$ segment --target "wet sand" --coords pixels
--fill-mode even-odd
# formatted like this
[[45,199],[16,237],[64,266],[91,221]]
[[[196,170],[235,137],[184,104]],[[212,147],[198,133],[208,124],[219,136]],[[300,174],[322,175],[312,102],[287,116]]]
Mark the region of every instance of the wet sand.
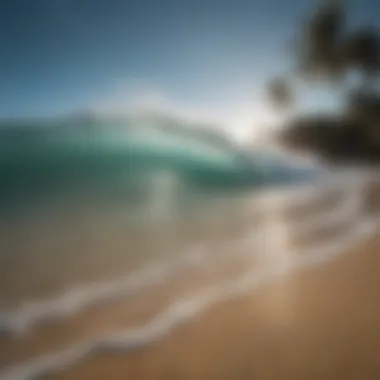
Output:
[[287,276],[246,295],[214,305],[201,316],[185,325],[161,342],[134,354],[113,353],[98,355],[48,378],[53,380],[136,379],[150,380],[163,379],[309,379],[380,379],[380,305],[379,300],[380,236],[376,236],[335,261]]
[[[378,302],[380,251],[380,234],[353,245],[341,256],[331,261],[277,278],[269,284],[263,285],[235,298],[212,305],[194,319],[176,328],[161,340],[139,350],[127,353],[122,350],[101,351],[44,378],[52,380],[101,379],[233,379],[355,379],[380,378],[380,365],[377,361],[380,344],[380,307]],[[249,268],[267,269],[299,258],[313,244],[349,234],[355,223],[350,218],[331,227],[327,224],[303,233],[296,229],[290,230],[290,224],[302,215],[315,217],[318,210],[325,214],[338,200],[335,194],[330,193],[315,202],[307,203],[305,207],[283,207],[279,204],[262,205],[269,227],[258,244],[241,244],[251,231],[257,231],[256,218],[253,218],[252,207],[244,209],[244,218],[240,213],[228,222],[239,221],[232,230],[223,222],[223,232],[219,225],[213,230],[204,228],[209,222],[199,227],[212,240],[210,260],[201,261],[154,285],[132,297],[120,298],[82,310],[71,316],[38,325],[23,334],[0,337],[0,369],[11,367],[43,355],[60,351],[87,340],[123,330],[142,326],[175,302],[202,291],[209,286],[241,278]],[[230,244],[236,238],[237,245]],[[377,203],[377,196],[371,203]]]
[[0,219],[0,310],[16,308],[21,304],[33,300],[52,298],[70,289],[88,284],[124,277],[152,262],[168,260],[199,244],[211,241],[221,242],[239,236],[247,229],[254,228],[261,216],[254,210],[255,204],[243,199],[227,199],[214,199],[215,206],[209,200],[205,206],[196,205],[182,217],[162,218],[158,221],[135,220],[128,216],[129,209],[122,205],[117,209],[109,211],[105,206],[98,209],[94,206],[88,210],[83,206],[76,209],[71,205],[62,210],[49,210],[45,213],[27,215],[24,219]]
[[[73,315],[54,321],[41,322],[26,333],[11,333],[0,340],[0,366],[9,366],[31,358],[67,348],[78,342],[88,340],[95,337],[129,328],[131,329],[148,323],[152,318],[171,306],[177,300],[197,294],[207,287],[237,278],[245,272],[247,266],[251,267],[257,259],[253,245],[249,247],[243,245],[240,249],[235,249],[232,253],[220,246],[215,248],[203,262],[197,262],[195,255],[189,266],[167,278],[155,282],[149,287],[129,296],[119,297],[85,309]],[[235,241],[240,242],[241,238]]]

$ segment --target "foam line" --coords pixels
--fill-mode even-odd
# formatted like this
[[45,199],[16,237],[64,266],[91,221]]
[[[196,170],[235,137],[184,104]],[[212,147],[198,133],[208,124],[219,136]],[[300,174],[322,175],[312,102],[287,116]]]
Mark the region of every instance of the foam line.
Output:
[[298,270],[331,260],[340,255],[345,253],[347,248],[352,248],[353,244],[372,234],[377,228],[373,221],[361,221],[357,226],[354,232],[344,237],[304,252],[295,259],[285,264],[262,269],[252,268],[241,279],[229,281],[220,285],[212,286],[192,297],[178,301],[145,325],[136,329],[129,329],[96,339],[78,344],[71,348],[52,354],[46,355],[11,368],[0,373],[0,380],[26,380],[37,379],[44,375],[57,372],[62,368],[70,366],[100,351],[115,350],[129,352],[146,346],[163,338],[174,329],[197,316],[207,308],[216,303],[235,296],[246,293],[256,287],[270,283],[283,276]]
[[331,192],[341,192],[343,198],[346,197],[346,193],[361,191],[361,189],[367,182],[374,182],[372,179],[368,181],[361,172],[354,174],[350,173],[350,175],[340,175],[331,179],[326,179],[313,185],[308,184],[294,188],[290,188],[280,191],[266,191],[265,193],[254,195],[260,205],[261,200],[262,201],[273,198],[276,202],[284,205],[288,208],[311,205],[325,197],[328,197]]
[[[41,301],[32,301],[17,309],[2,311],[0,315],[0,331],[20,333],[25,332],[37,324],[47,320],[58,320],[78,312],[93,305],[113,299],[130,296],[169,277],[178,273],[180,269],[199,266],[210,256],[210,251],[204,246],[200,245],[187,251],[175,259],[155,263],[128,276],[111,281],[96,283],[83,287],[72,289],[57,297]],[[347,177],[338,180],[321,182],[314,188],[308,186],[298,189],[293,188],[289,191],[255,195],[255,201],[260,207],[260,201],[269,202],[274,200],[276,204],[289,206],[311,201],[340,186],[347,183]],[[327,214],[300,221],[287,221],[290,230],[301,231],[308,231],[323,226],[341,222],[356,212],[360,198],[355,186],[353,196],[347,196],[340,210],[334,209]],[[253,235],[258,236],[263,232],[260,227]],[[237,243],[233,241],[224,247],[228,251],[228,246],[232,246]],[[349,180],[358,178],[350,174]],[[253,236],[248,236],[250,243]],[[266,228],[265,223],[262,228]]]
[[[151,265],[124,278],[108,282],[97,283],[78,289],[72,289],[62,295],[55,298],[37,302],[31,302],[22,307],[15,310],[2,312],[0,315],[0,329],[4,332],[11,332],[22,333],[37,324],[47,320],[58,320],[74,314],[92,305],[111,300],[134,295],[138,292],[163,280],[171,276],[179,275],[179,271],[185,269],[202,265],[206,260],[211,258],[214,248],[207,249],[206,246],[199,246],[185,252],[185,253],[173,260],[173,259]],[[234,240],[223,245],[220,249],[219,255],[236,255],[232,248],[237,244],[251,244],[262,231],[258,229],[252,233],[252,231],[238,240]]]
[[363,205],[363,198],[357,191],[353,191],[352,193],[345,197],[337,207],[333,209],[316,216],[317,217],[313,216],[305,220],[297,221],[289,221],[290,228],[298,232],[303,233],[307,233],[317,229],[335,225],[343,223],[349,219],[353,219],[358,217],[359,213],[363,211],[362,207]]

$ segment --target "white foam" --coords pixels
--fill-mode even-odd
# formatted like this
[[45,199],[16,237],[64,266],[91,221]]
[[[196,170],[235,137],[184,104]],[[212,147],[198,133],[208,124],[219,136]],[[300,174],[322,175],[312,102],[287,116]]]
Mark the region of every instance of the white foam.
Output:
[[[356,218],[354,225],[342,236],[329,242],[289,256],[289,260],[283,261],[277,265],[258,266],[253,264],[244,276],[234,280],[208,287],[201,292],[192,297],[180,300],[158,315],[145,325],[136,329],[128,329],[77,344],[65,350],[39,357],[7,369],[0,373],[0,380],[23,380],[34,379],[46,374],[58,371],[62,368],[70,366],[96,352],[112,350],[122,350],[127,352],[144,347],[163,338],[175,328],[198,315],[206,308],[217,302],[246,292],[258,286],[269,283],[284,275],[331,260],[344,253],[356,243],[361,241],[378,230],[378,217],[370,219],[364,216],[360,219]],[[67,296],[71,303],[69,310],[78,310],[88,304],[88,299],[97,300],[105,299],[119,291],[125,295],[125,285],[114,288],[112,283],[105,286],[100,285],[98,289],[89,295],[84,292],[73,291],[71,297]],[[141,289],[142,284],[151,284],[158,279],[168,275],[172,269],[178,270],[177,264],[171,262],[160,267],[152,267],[145,278],[140,274],[136,277],[129,278],[128,287],[135,289]],[[337,214],[341,214],[332,221],[341,222],[343,217],[354,217],[354,211],[360,211],[361,201],[361,190],[357,189],[356,198],[352,197],[349,202],[344,202]],[[29,314],[40,317],[60,315],[65,308],[58,305],[63,300],[61,298],[45,303],[51,310],[42,312],[38,307],[29,309]],[[198,255],[186,254],[180,259],[184,266],[203,263],[207,253],[203,250],[199,250]],[[249,246],[260,235],[258,231],[240,240],[240,244]],[[226,247],[225,253],[236,254],[231,246],[234,242]],[[316,223],[314,219],[305,224],[312,225]],[[56,304],[58,309],[53,309]],[[298,200],[291,197],[289,199]],[[269,228],[270,224],[265,225]]]
[[347,248],[352,247],[353,243],[357,243],[374,232],[377,228],[373,221],[361,221],[354,232],[333,242],[321,245],[296,256],[297,258],[281,265],[258,269],[257,267],[252,268],[241,278],[217,285],[210,286],[198,294],[187,299],[180,300],[158,315],[145,325],[136,329],[129,329],[78,344],[68,349],[52,354],[46,355],[8,369],[0,373],[0,380],[26,380],[35,379],[47,374],[57,372],[63,367],[67,368],[99,351],[120,350],[127,352],[144,347],[163,338],[174,329],[203,312],[207,307],[231,297],[243,294],[258,286],[270,283],[280,277],[298,270],[331,260],[346,252]]
[[[74,314],[90,306],[113,299],[135,295],[139,292],[171,276],[179,274],[183,269],[202,265],[206,259],[210,258],[212,249],[204,244],[200,244],[173,259],[154,263],[128,276],[111,281],[90,284],[86,286],[72,289],[61,295],[51,299],[29,302],[14,310],[7,310],[0,312],[0,331],[21,333],[27,331],[35,325],[48,320],[58,320]],[[348,194],[343,199],[341,205],[326,213],[312,217],[307,220],[295,221],[287,220],[290,230],[305,232],[324,226],[336,224],[357,216],[362,201],[361,190],[356,183],[365,184],[362,173],[358,174],[355,172],[319,183],[314,187],[306,186],[288,189],[288,191],[265,193],[254,196],[257,205],[269,211],[271,202],[277,207],[278,205],[293,206],[314,201],[332,190],[341,189],[345,190],[347,185],[352,185],[348,189]],[[267,223],[253,231],[241,240],[248,239],[248,245],[267,228]],[[237,242],[233,241],[224,247],[227,253]]]
[[[205,245],[199,245],[172,259],[155,263],[124,278],[108,282],[95,283],[88,286],[77,289],[72,289],[62,295],[55,298],[41,301],[30,302],[18,309],[5,311],[0,314],[0,330],[7,332],[11,332],[22,333],[39,323],[49,320],[58,320],[74,314],[90,306],[114,299],[135,295],[136,293],[156,284],[171,276],[180,275],[181,271],[187,268],[201,266],[204,262],[212,257],[213,248]],[[239,244],[251,244],[260,233],[260,228],[238,239],[229,242],[219,249],[219,256],[224,255],[236,256],[236,253],[230,248]]]
[[357,189],[350,189],[351,191],[341,200],[337,206],[332,209],[310,217],[310,218],[297,221],[289,221],[290,228],[301,233],[307,233],[320,228],[323,228],[341,224],[348,220],[355,220],[363,210],[362,211],[363,202],[363,198],[361,195],[361,191]]

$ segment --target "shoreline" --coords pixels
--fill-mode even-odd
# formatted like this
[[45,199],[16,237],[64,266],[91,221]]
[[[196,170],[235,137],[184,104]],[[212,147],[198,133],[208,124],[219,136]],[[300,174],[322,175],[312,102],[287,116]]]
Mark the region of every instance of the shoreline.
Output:
[[380,280],[377,275],[377,269],[380,262],[378,251],[380,244],[380,236],[378,234],[352,252],[324,265],[316,266],[290,274],[260,288],[213,305],[199,317],[180,327],[165,339],[141,351],[131,354],[113,351],[100,353],[47,378],[54,380],[99,379],[107,378],[114,379],[129,378],[149,380],[154,379],[245,379],[254,378],[277,379],[303,379],[332,378],[358,379],[367,378],[364,374],[380,374],[380,366],[376,353],[380,347],[380,308],[376,303]]
[[[148,292],[143,288],[132,294],[121,294],[113,300],[106,299],[88,308],[84,307],[66,315],[62,314],[65,318],[55,318],[54,313],[42,315],[41,324],[30,323],[30,328],[19,334],[1,337],[0,346],[0,380],[21,380],[47,378],[68,380],[100,378],[94,368],[105,377],[116,378],[132,377],[129,372],[134,368],[135,358],[144,363],[143,367],[153,368],[158,378],[166,378],[162,368],[152,366],[149,357],[156,349],[160,358],[162,349],[184,331],[204,323],[208,326],[198,338],[198,349],[194,341],[192,350],[195,356],[207,346],[209,341],[225,339],[232,358],[240,349],[231,346],[223,331],[219,336],[209,336],[207,330],[226,323],[224,315],[234,314],[228,326],[244,339],[243,326],[258,335],[262,326],[244,324],[245,315],[229,309],[228,305],[237,303],[244,311],[246,307],[261,314],[261,303],[271,303],[272,310],[267,323],[273,318],[281,326],[296,325],[305,312],[304,299],[294,311],[292,294],[290,306],[286,288],[296,281],[296,294],[303,299],[309,291],[309,299],[316,299],[325,313],[331,312],[323,304],[319,288],[334,294],[337,283],[340,288],[342,301],[346,296],[345,291],[354,285],[345,283],[345,271],[351,256],[359,257],[356,265],[371,278],[378,262],[373,254],[380,246],[380,235],[377,231],[376,220],[369,215],[367,200],[354,189],[342,193],[345,197],[340,202],[335,191],[303,199],[291,198],[289,204],[282,198],[270,196],[259,205],[265,229],[244,225],[236,241],[231,238],[231,231],[213,236],[213,244],[203,247],[206,251],[184,261],[184,268],[174,266],[173,278],[165,273],[148,284]],[[179,351],[160,360],[160,364],[175,374],[174,379],[199,379],[190,372],[176,370],[176,362],[188,354],[181,352],[182,341],[178,342]],[[243,211],[252,222],[255,202]],[[222,313],[206,323],[202,321],[221,307]],[[154,379],[141,368],[137,379]],[[266,326],[269,334],[275,333],[277,326]],[[307,291],[311,280],[319,286]],[[249,364],[243,362],[236,367],[242,370]],[[271,301],[271,291],[280,295]],[[252,350],[256,351],[261,348],[252,343]],[[335,277],[326,275],[331,272],[335,267]],[[357,279],[365,284],[365,275]],[[250,299],[263,299],[258,304]],[[377,204],[378,197],[374,197],[373,205]],[[117,358],[124,358],[121,364]],[[215,362],[212,368],[218,368]]]
[[[335,258],[337,248],[333,246],[335,254],[326,253],[322,256],[316,252],[313,257],[297,258],[295,262],[287,266],[269,266],[267,273],[259,273],[255,279],[255,271],[248,275],[239,276],[225,286],[209,287],[212,293],[203,291],[200,299],[190,299],[190,303],[186,300],[175,303],[168,310],[151,321],[153,330],[149,334],[150,324],[146,325],[144,330],[129,333],[128,330],[122,333],[111,334],[110,338],[87,345],[87,343],[74,345],[69,351],[61,351],[60,356],[51,355],[40,360],[37,354],[37,360],[26,361],[26,368],[21,361],[21,366],[15,366],[16,372],[5,373],[0,379],[5,380],[17,378],[27,379],[31,376],[38,376],[53,372],[69,363],[75,369],[75,362],[79,360],[78,368],[81,368],[81,363],[92,362],[92,356],[99,357],[100,352],[113,352],[116,357],[120,356],[124,350],[131,351],[132,357],[135,349],[155,341],[155,336],[161,337],[161,330],[170,332],[174,328],[173,334],[176,334],[176,326],[180,326],[190,318],[198,319],[198,313],[203,314],[204,309],[218,307],[218,303],[231,302],[228,300],[232,297],[232,303],[234,298],[240,299],[241,293],[255,293],[255,288],[259,286],[259,294],[262,289],[260,285],[264,285],[264,289],[282,281],[287,281],[288,277],[297,276],[298,272],[303,273],[303,269],[313,268],[317,264]],[[26,375],[20,375],[17,371],[25,371]],[[127,341],[122,337],[126,332]],[[86,353],[93,353],[88,358]],[[67,379],[72,379],[71,374]],[[170,340],[170,333],[168,339]]]

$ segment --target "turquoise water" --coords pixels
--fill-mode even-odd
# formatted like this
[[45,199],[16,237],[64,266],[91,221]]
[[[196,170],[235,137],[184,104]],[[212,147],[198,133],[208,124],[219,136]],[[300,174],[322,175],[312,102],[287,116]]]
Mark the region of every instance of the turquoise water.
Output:
[[92,193],[107,188],[111,191],[127,191],[141,187],[146,179],[154,173],[169,171],[180,180],[189,191],[217,189],[239,188],[261,182],[260,173],[242,159],[238,153],[191,137],[165,133],[145,126],[130,128],[132,127],[115,124],[94,125],[89,129],[82,125],[39,127],[20,126],[11,128],[4,128],[0,133],[0,192],[2,203],[12,204],[38,198],[42,199],[53,194],[75,191],[82,187],[91,188]]

